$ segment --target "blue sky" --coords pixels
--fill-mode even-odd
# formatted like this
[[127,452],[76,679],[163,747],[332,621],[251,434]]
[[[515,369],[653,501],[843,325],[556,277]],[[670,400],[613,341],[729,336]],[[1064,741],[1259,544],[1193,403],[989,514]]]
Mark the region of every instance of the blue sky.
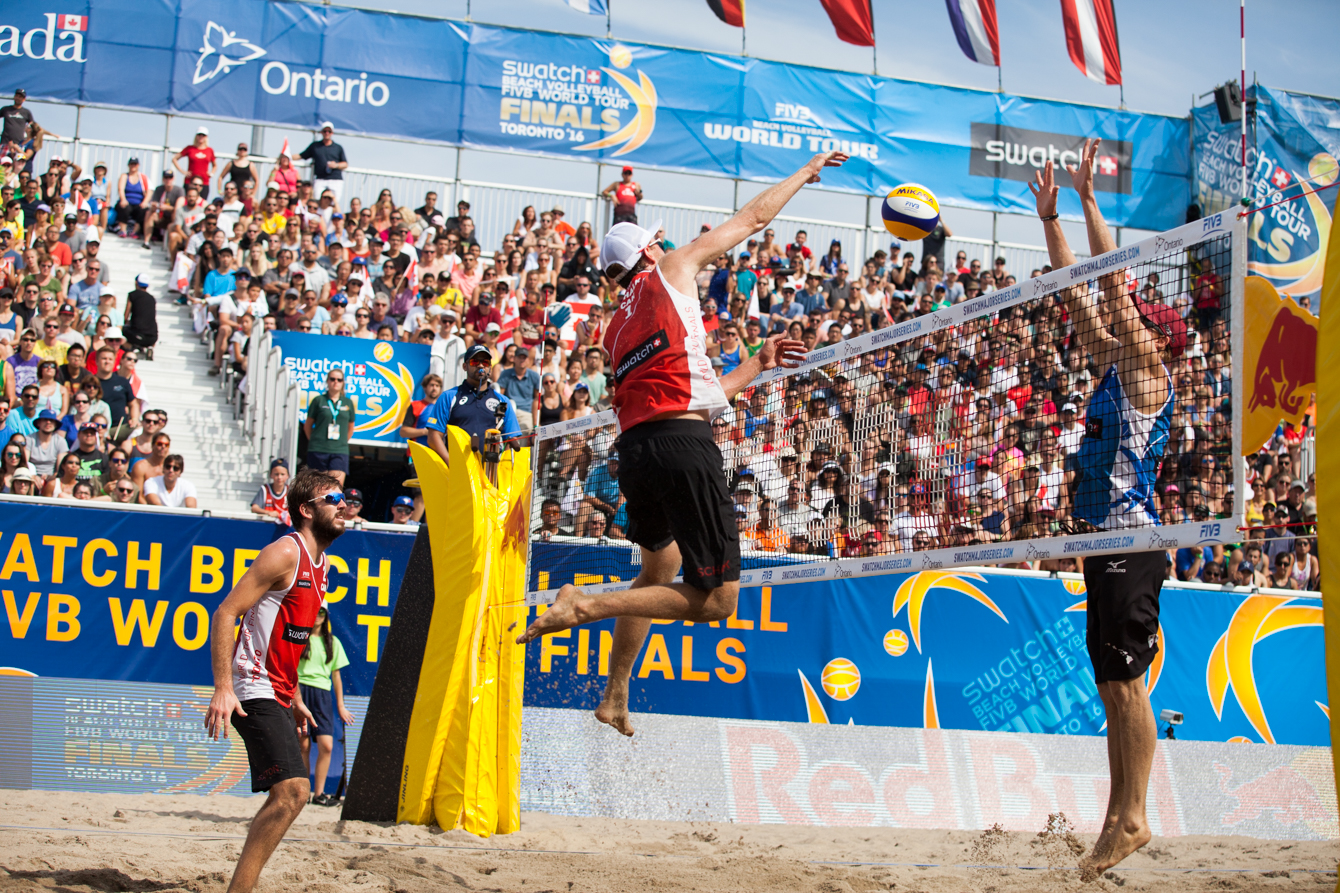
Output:
[[[1184,117],[1195,96],[1239,74],[1238,4],[1229,0],[1115,0],[1123,59],[1127,108]],[[1335,64],[1334,36],[1340,23],[1340,1],[1325,0],[1248,0],[1248,74],[1273,87],[1340,97],[1340,65]],[[1007,92],[1109,106],[1118,104],[1118,89],[1088,81],[1072,64],[1066,51],[1058,0],[998,0],[1003,86]],[[938,0],[873,0],[880,75],[995,90],[997,70],[968,61],[955,42],[944,4]],[[876,61],[870,50],[838,42],[818,0],[746,0],[748,54],[793,63],[869,72]],[[632,42],[657,43],[732,54],[740,52],[741,31],[718,22],[704,0],[610,0],[613,36]],[[585,190],[595,186],[591,165],[467,151],[462,161],[462,177],[493,182]],[[470,18],[483,23],[604,36],[606,19],[572,11],[563,0],[472,0]],[[730,181],[646,171],[638,175],[649,197],[668,198],[694,204],[729,205],[733,196]],[[351,139],[344,141],[356,166],[436,171],[456,157],[441,150],[398,145],[394,162],[370,157],[378,145]],[[82,125],[84,135],[136,141],[161,131],[161,119],[110,112],[88,112]],[[864,214],[862,199],[806,190],[789,211],[829,219],[858,219]],[[466,18],[467,0],[364,0],[346,5],[460,19]],[[991,234],[989,214],[949,211],[945,219],[958,234],[987,237]],[[1036,221],[1004,215],[999,236],[1005,240],[1037,242]],[[303,146],[307,135],[269,126],[262,150],[273,155],[286,135]],[[49,109],[49,126],[68,135],[73,129],[73,115],[67,109]],[[215,146],[249,136],[249,127],[219,124]],[[195,123],[183,120],[173,125],[172,142],[186,143]],[[740,192],[745,198],[758,188],[745,185]]]

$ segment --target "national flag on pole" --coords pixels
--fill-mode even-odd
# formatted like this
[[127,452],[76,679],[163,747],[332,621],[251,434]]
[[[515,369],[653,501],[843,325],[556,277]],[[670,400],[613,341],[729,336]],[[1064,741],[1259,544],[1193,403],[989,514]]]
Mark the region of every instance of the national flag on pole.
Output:
[[1000,53],[995,0],[946,0],[950,20],[959,46],[969,59],[984,65],[1000,66]]
[[1069,55],[1076,66],[1090,79],[1107,84],[1122,84],[1122,78],[1118,35],[1112,0],[1061,0],[1063,23]]
[[708,5],[717,18],[729,25],[741,28],[745,27],[745,0],[707,0]]
[[62,30],[87,31],[88,17],[70,14],[60,14],[58,21],[58,27]]
[[830,19],[840,40],[854,45],[871,47],[875,45],[871,0],[820,0]]
[[603,16],[607,14],[607,0],[566,0],[567,5],[577,11],[594,15],[599,15]]

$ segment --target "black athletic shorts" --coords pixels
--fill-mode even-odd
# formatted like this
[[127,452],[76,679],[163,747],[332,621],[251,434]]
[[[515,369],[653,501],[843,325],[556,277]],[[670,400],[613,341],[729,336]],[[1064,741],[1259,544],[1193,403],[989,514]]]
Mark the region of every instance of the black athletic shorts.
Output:
[[231,722],[245,744],[252,776],[252,792],[267,791],[278,782],[291,778],[309,778],[309,770],[303,759],[292,709],[283,707],[274,699],[251,699],[240,702],[246,717],[234,713]]
[[629,521],[627,536],[631,541],[656,553],[675,541],[681,552],[684,581],[705,592],[740,577],[740,548],[733,503],[728,492],[722,455],[712,439],[710,424],[696,419],[674,419],[641,423],[621,435],[616,445],[620,461],[619,486],[625,497]]
[[1128,680],[1143,675],[1158,652],[1159,598],[1162,584],[1165,579],[1168,559],[1164,551],[1152,551],[1101,556],[1086,556],[1083,564],[1087,595],[1087,646],[1097,682]]

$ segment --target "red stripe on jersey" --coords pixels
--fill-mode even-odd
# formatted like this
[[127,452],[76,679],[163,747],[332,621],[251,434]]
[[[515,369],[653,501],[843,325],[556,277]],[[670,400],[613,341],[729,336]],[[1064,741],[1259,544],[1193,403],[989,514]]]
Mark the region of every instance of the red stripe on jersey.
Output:
[[613,403],[621,432],[665,412],[706,409],[714,417],[729,406],[707,354],[707,342],[698,302],[674,290],[656,267],[635,276],[609,323],[603,344],[610,355],[617,387]]

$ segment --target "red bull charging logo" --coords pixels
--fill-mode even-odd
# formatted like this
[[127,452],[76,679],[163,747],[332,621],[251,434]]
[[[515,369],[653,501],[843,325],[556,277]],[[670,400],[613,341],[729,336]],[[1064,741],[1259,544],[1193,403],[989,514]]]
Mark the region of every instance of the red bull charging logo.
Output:
[[1283,420],[1297,426],[1311,403],[1316,381],[1316,366],[1319,320],[1292,300],[1281,296],[1269,281],[1256,275],[1246,278],[1245,301],[1245,381],[1248,388],[1244,418],[1242,449],[1249,455],[1256,452]]

